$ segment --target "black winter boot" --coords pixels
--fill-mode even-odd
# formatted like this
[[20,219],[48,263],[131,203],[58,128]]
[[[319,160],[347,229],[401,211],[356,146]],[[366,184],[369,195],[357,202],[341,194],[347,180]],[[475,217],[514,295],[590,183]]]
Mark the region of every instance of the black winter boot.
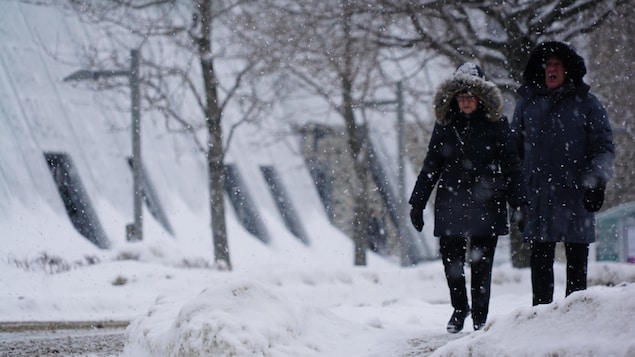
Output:
[[465,319],[469,316],[471,308],[467,307],[461,310],[455,309],[447,325],[447,331],[450,333],[456,333],[460,332],[463,328]]
[[475,332],[476,331],[481,330],[485,325],[487,323],[483,322],[485,321],[481,322],[474,321],[473,327]]

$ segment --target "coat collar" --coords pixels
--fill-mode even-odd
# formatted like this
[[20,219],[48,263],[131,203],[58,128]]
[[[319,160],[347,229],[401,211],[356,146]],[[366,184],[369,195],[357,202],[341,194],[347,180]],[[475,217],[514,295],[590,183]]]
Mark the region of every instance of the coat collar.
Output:
[[522,85],[517,91],[520,96],[525,97],[544,96],[555,95],[564,96],[568,94],[572,94],[580,96],[586,95],[590,89],[589,85],[583,82],[576,86],[574,82],[570,78],[559,90],[555,91],[551,91],[542,83],[538,84],[534,83]]

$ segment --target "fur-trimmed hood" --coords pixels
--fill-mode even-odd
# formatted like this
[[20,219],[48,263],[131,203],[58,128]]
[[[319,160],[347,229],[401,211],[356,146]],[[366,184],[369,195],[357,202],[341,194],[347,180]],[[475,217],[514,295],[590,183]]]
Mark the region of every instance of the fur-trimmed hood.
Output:
[[447,125],[452,121],[453,117],[452,113],[458,113],[458,105],[455,98],[457,94],[464,91],[468,91],[477,96],[479,100],[479,106],[486,114],[488,121],[497,122],[502,116],[503,99],[500,91],[496,85],[477,76],[461,73],[457,73],[440,84],[433,99],[435,117],[437,122],[442,125]]

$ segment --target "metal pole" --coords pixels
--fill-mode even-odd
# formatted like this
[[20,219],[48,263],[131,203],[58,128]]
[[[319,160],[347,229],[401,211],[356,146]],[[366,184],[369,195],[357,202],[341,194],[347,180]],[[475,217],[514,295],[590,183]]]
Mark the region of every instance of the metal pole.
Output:
[[131,130],[132,142],[132,160],[133,182],[133,207],[134,223],[126,225],[126,233],[128,241],[138,241],[143,239],[143,215],[142,211],[143,199],[141,152],[141,138],[139,74],[139,50],[131,50],[130,55],[131,61],[129,70],[103,70],[99,71],[85,70],[79,70],[64,78],[64,81],[97,80],[102,77],[107,78],[114,77],[127,76],[129,80],[130,93],[131,99],[131,112],[132,126]]
[[143,224],[142,201],[143,192],[142,185],[141,142],[140,107],[139,74],[139,59],[138,50],[131,50],[130,54],[131,58],[131,62],[129,76],[129,81],[131,92],[132,135],[133,196],[134,198],[134,231],[131,240],[135,241],[139,241],[143,239]]
[[397,81],[397,124],[398,146],[398,175],[399,195],[400,203],[401,205],[405,204],[406,193],[405,192],[405,174],[404,159],[405,155],[404,134],[404,123],[403,104],[402,83]]

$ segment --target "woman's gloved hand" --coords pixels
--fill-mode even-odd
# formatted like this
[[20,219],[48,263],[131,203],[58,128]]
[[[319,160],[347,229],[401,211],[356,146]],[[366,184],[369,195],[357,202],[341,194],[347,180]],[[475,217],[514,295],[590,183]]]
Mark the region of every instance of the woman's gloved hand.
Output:
[[423,214],[424,207],[422,206],[413,205],[411,208],[410,214],[410,218],[412,223],[414,227],[418,232],[422,231],[424,225]]

